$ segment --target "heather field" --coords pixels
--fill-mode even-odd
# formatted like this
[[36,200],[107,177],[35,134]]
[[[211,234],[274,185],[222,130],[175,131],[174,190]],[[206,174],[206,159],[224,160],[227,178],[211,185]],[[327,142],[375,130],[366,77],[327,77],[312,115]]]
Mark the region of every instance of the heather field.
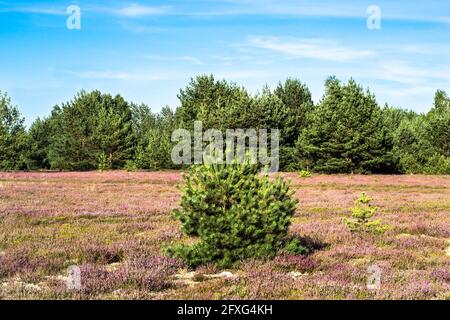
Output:
[[[315,249],[309,256],[281,256],[269,261],[254,260],[242,262],[228,270],[218,270],[213,266],[205,266],[191,271],[179,261],[164,256],[162,249],[169,244],[184,239],[178,223],[171,218],[170,211],[178,206],[180,195],[178,187],[182,182],[181,172],[131,173],[119,171],[115,172],[59,173],[0,173],[0,299],[450,299],[450,176],[400,176],[320,175],[302,179],[296,174],[282,174],[289,179],[299,203],[290,232],[300,236]],[[360,236],[351,234],[342,219],[349,216],[353,200],[362,192],[366,192],[379,209],[376,217],[391,226],[383,236],[369,235]],[[68,267],[76,265],[81,269],[82,290],[69,290],[66,285]],[[367,290],[368,267],[375,264],[381,268],[381,285],[379,290]]]

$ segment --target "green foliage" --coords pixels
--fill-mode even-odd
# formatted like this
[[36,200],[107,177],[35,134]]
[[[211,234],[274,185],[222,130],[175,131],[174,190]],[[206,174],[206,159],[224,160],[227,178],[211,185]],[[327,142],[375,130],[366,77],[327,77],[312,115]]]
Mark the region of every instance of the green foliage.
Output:
[[136,145],[134,158],[135,164],[138,169],[148,169],[152,170],[165,169],[171,169],[176,168],[171,160],[171,153],[173,145],[171,141],[171,135],[173,131],[178,128],[177,122],[174,113],[169,107],[164,107],[159,114],[153,114],[146,105],[132,105],[133,112],[133,125],[136,141]]
[[128,172],[134,172],[138,171],[138,167],[135,161],[131,160],[128,160],[125,164],[125,165],[124,169]]
[[142,157],[146,162],[147,168],[152,170],[165,169],[173,169],[175,167],[171,159],[171,153],[173,146],[171,139],[172,132],[177,128],[174,114],[170,108],[164,107],[160,113],[155,116],[155,121],[154,125],[147,133],[148,145],[146,146],[145,153]]
[[148,157],[147,150],[150,144],[150,132],[155,128],[156,120],[156,116],[153,114],[148,106],[144,104],[139,105],[131,104],[132,112],[132,120],[133,128],[135,139],[136,146],[135,150],[134,159],[137,168],[142,169],[150,169],[150,162]]
[[0,92],[0,170],[16,170],[20,169],[93,170],[99,168],[99,157],[105,156],[104,169],[125,168],[127,161],[133,161],[136,168],[149,170],[176,169],[171,160],[172,143],[171,134],[177,128],[193,129],[194,120],[202,121],[204,131],[214,128],[225,134],[226,129],[280,129],[279,161],[281,170],[296,172],[303,170],[330,173],[397,173],[450,174],[450,99],[445,91],[437,91],[432,109],[426,114],[420,115],[414,112],[387,106],[380,108],[373,95],[352,80],[345,84],[333,77],[326,81],[324,98],[314,107],[309,89],[297,79],[288,79],[271,91],[267,86],[252,96],[246,89],[226,80],[217,80],[210,74],[194,78],[179,94],[180,106],[174,111],[167,107],[154,114],[147,105],[128,103],[119,95],[113,96],[95,91],[78,93],[73,100],[55,107],[49,117],[36,120],[26,133],[23,119],[6,94]]
[[285,243],[282,249],[282,251],[288,253],[298,255],[306,255],[310,253],[310,251],[314,249],[315,248],[309,248],[303,243],[301,239],[294,237],[289,239],[285,242]]
[[101,173],[102,172],[110,168],[111,166],[111,164],[109,160],[104,152],[103,152],[99,154],[98,159],[98,169]]
[[133,135],[131,117],[131,109],[129,105],[122,97],[105,94],[95,91],[88,93],[81,91],[74,100],[55,108],[52,114],[51,120],[53,127],[53,134],[50,140],[50,145],[48,155],[52,169],[69,170],[86,170],[98,168],[98,159],[103,152],[107,158],[108,169],[122,168],[127,160],[131,158],[133,151]]
[[248,159],[244,164],[230,164],[194,166],[185,177],[185,185],[181,200],[181,209],[174,211],[174,217],[181,222],[182,230],[188,235],[198,237],[198,242],[192,245],[177,245],[170,248],[169,253],[186,261],[192,267],[207,263],[215,263],[221,267],[228,267],[238,260],[253,257],[271,257],[283,248],[292,216],[295,212],[296,200],[292,199],[288,186],[281,178],[271,181],[267,175],[258,175],[258,166],[250,164]]
[[382,110],[382,134],[383,138],[382,140],[382,144],[386,151],[385,156],[384,155],[385,160],[380,166],[380,172],[387,173],[398,173],[402,171],[399,163],[399,159],[393,151],[394,147],[394,142],[396,131],[399,127],[402,121],[413,120],[417,115],[415,112],[393,107],[385,106]]
[[302,170],[298,172],[299,176],[299,177],[303,178],[307,178],[312,177],[312,173],[310,171],[306,170]]
[[107,155],[108,161],[108,169],[123,168],[126,161],[131,158],[133,150],[133,136],[131,118],[131,111],[127,102],[121,97],[117,96],[112,99],[108,95],[100,97],[103,99],[104,106],[100,106],[94,119],[93,138],[94,147]]
[[422,172],[426,174],[435,175],[446,175],[450,174],[450,157],[447,157],[438,153],[436,153],[432,156],[431,156],[426,165],[422,168]]
[[398,162],[399,172],[411,174],[415,173],[434,174],[450,174],[450,100],[445,92],[439,91],[436,93],[434,106],[427,115],[423,115],[405,118],[402,120],[393,134],[393,148],[394,159]]
[[368,197],[363,192],[360,197],[355,200],[354,206],[351,210],[352,214],[352,219],[345,219],[344,221],[352,233],[367,233],[382,234],[389,228],[385,225],[381,224],[381,220],[369,220],[374,216],[378,209],[378,208],[371,205],[370,203],[372,199]]
[[438,153],[447,157],[450,157],[450,99],[446,93],[442,91],[437,91],[433,108],[427,115],[428,128],[429,138],[433,145],[436,149]]
[[[223,80],[217,80],[212,76],[200,76],[192,80],[185,89],[181,90],[179,97],[181,105],[177,110],[175,116],[177,120],[178,126],[190,130],[192,135],[194,121],[201,121],[203,130],[216,129],[225,134],[227,129],[256,129],[271,128],[283,130],[287,116],[289,111],[278,96],[271,92],[269,88],[265,87],[262,91],[251,97],[244,88],[238,86],[234,83]],[[281,144],[283,144],[283,133],[281,135]]]
[[276,96],[280,99],[283,104],[287,114],[287,117],[284,122],[285,122],[282,128],[284,130],[283,135],[286,145],[290,146],[294,146],[297,139],[302,130],[307,127],[307,115],[313,110],[314,106],[311,95],[311,93],[307,86],[296,79],[289,78],[283,83],[279,83],[274,92]]
[[215,128],[222,131],[231,128],[255,128],[255,125],[258,120],[258,114],[251,112],[251,101],[250,97],[244,88],[240,87],[233,83],[228,82],[224,80],[217,80],[211,75],[203,75],[191,80],[185,89],[181,90],[178,96],[181,104],[176,113],[181,128],[192,129],[195,120],[202,121],[204,129]]
[[48,150],[51,138],[53,134],[51,126],[50,118],[43,119],[37,118],[33,123],[30,128],[28,132],[27,140],[27,151],[25,152],[27,165],[27,168],[31,170],[46,169],[50,169],[50,164],[48,156]]
[[0,91],[0,170],[15,170],[24,169],[26,161],[25,157],[25,153],[27,145],[27,139],[24,124],[24,120],[21,116],[17,108],[11,104],[11,100],[7,94]]
[[309,115],[308,127],[302,132],[297,142],[297,147],[300,158],[307,159],[306,163],[314,171],[333,173],[368,172],[377,172],[385,159],[386,151],[383,145],[383,133],[381,125],[381,110],[372,94],[368,91],[365,91],[351,79],[346,86],[334,78],[330,78],[326,83],[325,95],[320,103]]
[[398,162],[400,171],[409,174],[417,173],[434,174],[450,174],[449,165],[450,159],[444,155],[440,154],[429,134],[431,130],[426,116],[419,116],[409,120],[407,119],[401,122],[399,128],[395,131],[394,138],[393,153]]

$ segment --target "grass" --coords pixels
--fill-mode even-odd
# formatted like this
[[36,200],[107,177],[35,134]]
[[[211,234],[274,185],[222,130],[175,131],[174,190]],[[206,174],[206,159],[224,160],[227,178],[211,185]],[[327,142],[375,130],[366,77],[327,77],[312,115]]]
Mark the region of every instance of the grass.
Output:
[[[290,232],[303,237],[307,236],[326,246],[306,257],[296,256],[280,256],[271,261],[254,260],[241,262],[231,269],[232,277],[217,276],[221,271],[212,266],[203,266],[192,272],[179,261],[165,257],[160,249],[165,245],[183,239],[179,226],[170,216],[170,211],[178,205],[180,194],[177,187],[182,181],[180,172],[161,172],[149,173],[118,172],[54,173],[0,173],[0,299],[450,299],[450,258],[446,252],[450,244],[450,176],[400,176],[316,175],[307,179],[300,178],[296,173],[283,175],[290,180],[296,196],[300,201]],[[356,236],[351,234],[341,220],[350,215],[349,209],[353,204],[353,199],[364,190],[380,209],[376,217],[393,227],[383,236]],[[367,268],[375,263],[382,269],[380,290],[372,291],[366,288]],[[79,291],[66,289],[67,268],[78,265],[81,271],[82,287]]]

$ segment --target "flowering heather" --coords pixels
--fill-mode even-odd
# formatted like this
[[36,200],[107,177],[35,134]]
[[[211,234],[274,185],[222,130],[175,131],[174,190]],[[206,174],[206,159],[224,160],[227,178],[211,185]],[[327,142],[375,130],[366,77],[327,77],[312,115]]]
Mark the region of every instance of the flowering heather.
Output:
[[275,257],[274,262],[275,266],[280,268],[280,269],[289,271],[289,270],[301,272],[311,272],[317,267],[317,263],[308,257],[297,255],[292,255],[288,254],[286,255],[282,255]]
[[[182,181],[180,172],[115,172],[53,173],[0,173],[0,299],[298,299],[450,299],[450,180],[448,176],[402,176],[316,175],[304,180],[295,173],[282,175],[291,180],[291,186],[300,202],[290,230],[292,236],[301,237],[313,250],[309,256],[293,255],[281,255],[271,260],[252,260],[239,263],[228,271],[234,275],[230,279],[217,276],[222,271],[210,266],[203,266],[191,271],[179,261],[163,256],[163,247],[184,239],[178,223],[171,218],[170,212],[179,205],[180,193],[177,187]],[[376,216],[392,227],[382,236],[357,236],[350,233],[342,220],[351,216],[348,209],[362,192],[366,192],[380,210]],[[71,290],[66,287],[67,268],[75,265],[81,268],[81,290]],[[378,291],[367,289],[368,267],[376,265],[381,269],[381,285]],[[179,281],[179,275],[192,273],[196,275],[187,281]]]
[[[99,215],[142,215],[165,213],[176,207],[179,199],[179,193],[176,187],[181,181],[181,175],[175,172],[133,173],[117,171],[113,172],[51,173],[0,173],[0,190],[2,198],[0,205],[0,215],[19,212],[27,215],[38,216]],[[8,205],[4,206],[3,201],[7,201]]]

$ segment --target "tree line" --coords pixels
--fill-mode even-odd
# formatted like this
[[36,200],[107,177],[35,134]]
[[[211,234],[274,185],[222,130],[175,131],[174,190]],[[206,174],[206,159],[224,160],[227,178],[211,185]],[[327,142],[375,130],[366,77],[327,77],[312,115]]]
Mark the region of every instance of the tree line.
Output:
[[225,80],[216,80],[211,74],[195,77],[178,95],[180,105],[174,110],[166,106],[158,113],[153,113],[148,105],[129,102],[119,95],[114,96],[96,91],[89,92],[81,91],[71,100],[54,107],[49,116],[36,119],[28,130],[24,124],[24,119],[6,93],[0,92],[0,170],[54,170],[137,169],[156,170],[178,168],[171,162],[171,151],[174,144],[171,140],[172,131],[178,128],[192,129],[195,121],[202,121],[204,130],[212,128],[223,130],[237,128],[280,129],[280,167],[284,171],[305,170],[328,173],[407,173],[450,174],[450,99],[444,91],[437,91],[432,109],[427,113],[423,114],[387,105],[380,106],[372,93],[352,80],[344,83],[333,77],[326,80],[324,96],[317,104],[313,103],[310,90],[305,84],[295,79],[288,79],[273,90],[266,86],[259,93],[251,94],[243,87]]

